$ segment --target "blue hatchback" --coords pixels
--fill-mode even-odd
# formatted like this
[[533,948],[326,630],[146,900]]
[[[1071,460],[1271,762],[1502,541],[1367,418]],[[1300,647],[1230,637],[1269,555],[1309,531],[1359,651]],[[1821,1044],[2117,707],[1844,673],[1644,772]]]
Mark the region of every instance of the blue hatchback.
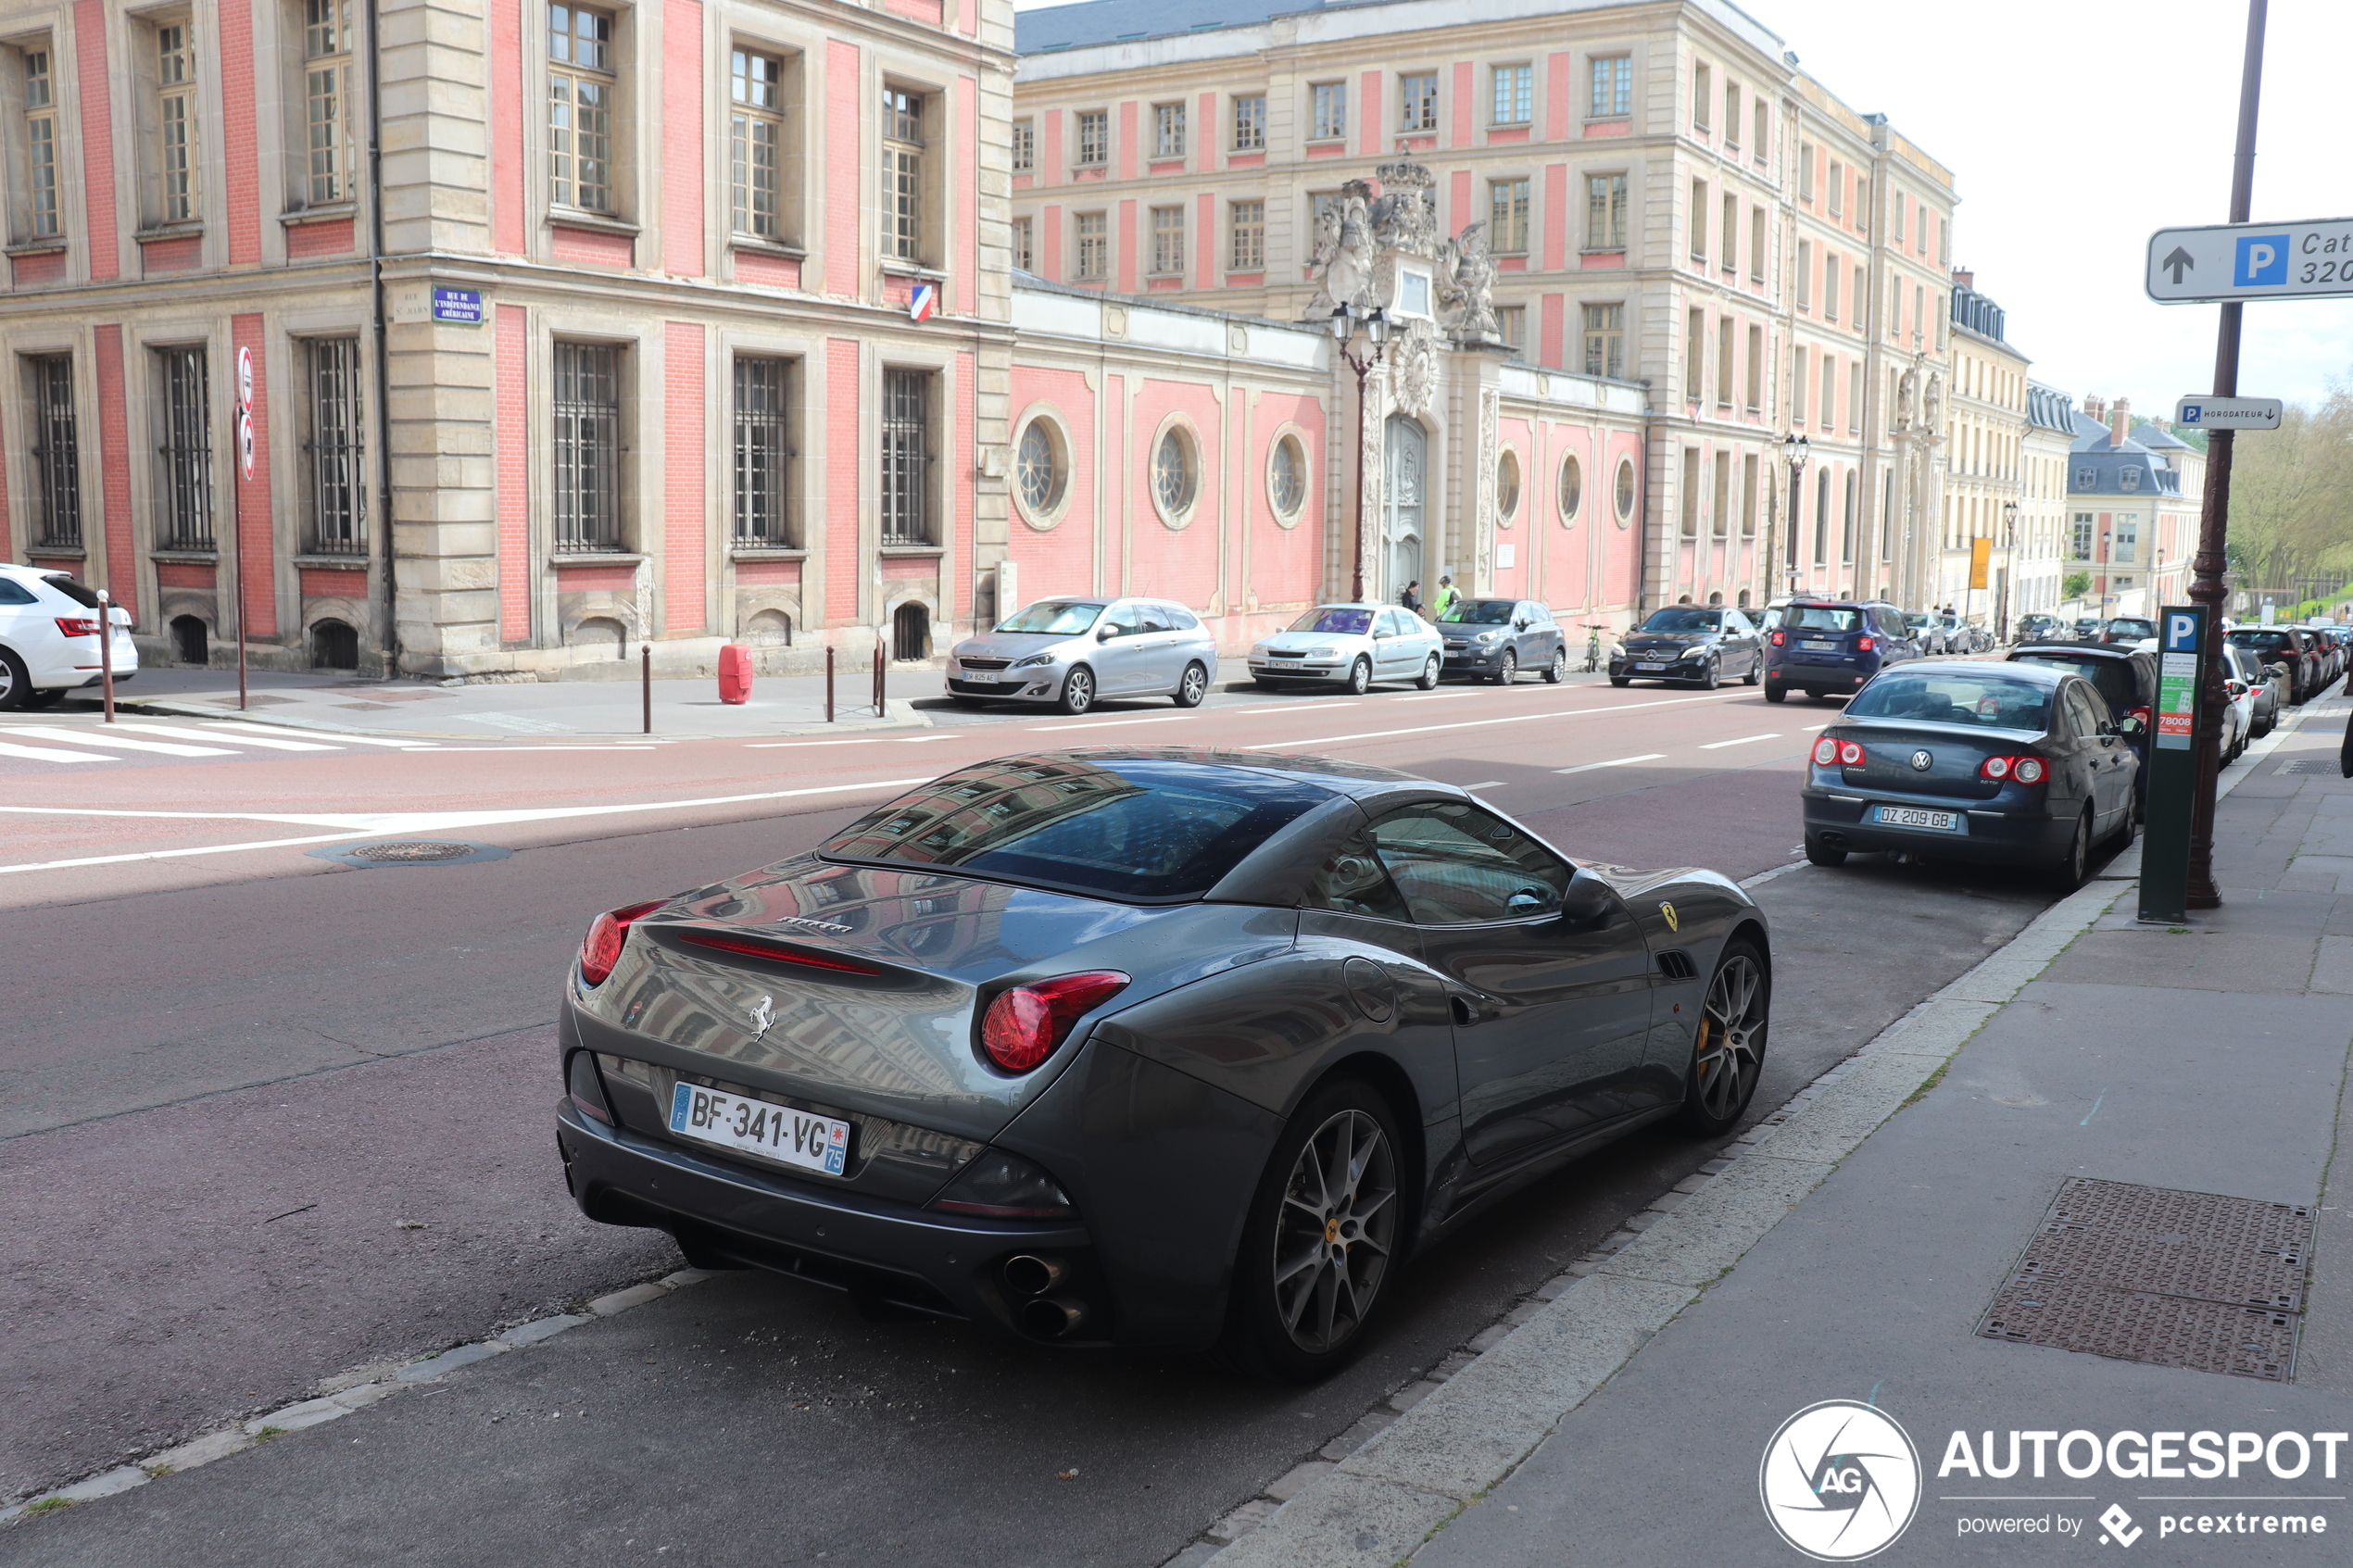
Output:
[[1768,702],[1784,702],[1793,687],[1816,697],[1851,695],[1884,668],[1919,656],[1901,608],[1882,601],[1799,600],[1790,603],[1768,638],[1764,690]]

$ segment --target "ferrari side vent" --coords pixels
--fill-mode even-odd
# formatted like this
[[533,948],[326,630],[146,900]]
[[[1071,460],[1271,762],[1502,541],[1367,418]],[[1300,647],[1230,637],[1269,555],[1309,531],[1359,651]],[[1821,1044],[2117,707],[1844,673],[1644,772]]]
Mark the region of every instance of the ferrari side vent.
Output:
[[1657,955],[1656,961],[1659,971],[1670,980],[1686,981],[1696,978],[1696,968],[1689,954],[1680,950],[1666,950]]

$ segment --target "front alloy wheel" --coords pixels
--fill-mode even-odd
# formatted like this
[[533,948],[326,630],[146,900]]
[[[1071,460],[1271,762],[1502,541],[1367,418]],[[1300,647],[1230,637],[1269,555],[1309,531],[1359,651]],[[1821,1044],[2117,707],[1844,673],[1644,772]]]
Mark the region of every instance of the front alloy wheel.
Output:
[[1769,981],[1760,953],[1745,939],[1730,942],[1711,979],[1701,1010],[1680,1120],[1687,1132],[1714,1137],[1730,1130],[1749,1104],[1759,1079],[1769,1015]]
[[1371,683],[1372,668],[1368,658],[1360,657],[1352,667],[1346,684],[1347,691],[1353,696],[1363,696],[1368,689]]
[[1061,712],[1073,716],[1084,715],[1093,706],[1096,693],[1095,681],[1090,670],[1083,665],[1073,668],[1065,677],[1058,706]]
[[1698,679],[1698,684],[1702,690],[1712,691],[1718,689],[1719,683],[1719,672],[1718,661],[1712,657],[1705,660],[1702,672]]
[[1181,709],[1197,708],[1204,700],[1209,678],[1205,668],[1198,663],[1190,663],[1186,669],[1173,697],[1176,706]]
[[1516,683],[1518,663],[1516,650],[1506,649],[1502,654],[1494,680],[1498,685],[1508,685]]

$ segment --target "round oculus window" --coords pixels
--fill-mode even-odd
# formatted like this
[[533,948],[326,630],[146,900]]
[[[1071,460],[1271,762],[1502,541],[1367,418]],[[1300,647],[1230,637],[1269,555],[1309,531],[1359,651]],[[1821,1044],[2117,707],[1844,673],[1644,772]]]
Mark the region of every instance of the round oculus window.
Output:
[[1496,467],[1496,507],[1499,520],[1507,525],[1515,519],[1520,502],[1521,478],[1519,460],[1513,450],[1506,448],[1498,456]]
[[1615,504],[1617,522],[1622,528],[1631,520],[1636,499],[1636,479],[1634,466],[1629,458],[1621,458],[1617,472],[1615,486]]
[[1153,494],[1167,521],[1179,521],[1189,512],[1196,494],[1196,478],[1190,441],[1182,427],[1171,427],[1163,433],[1154,453],[1152,475]]
[[1287,434],[1277,440],[1270,458],[1269,481],[1270,499],[1278,517],[1287,520],[1296,517],[1303,505],[1306,492],[1306,458],[1301,444],[1296,437]]
[[1581,465],[1578,457],[1573,452],[1563,458],[1558,477],[1558,503],[1561,521],[1566,525],[1573,522],[1580,508],[1582,484]]
[[1025,509],[1033,516],[1049,516],[1060,507],[1067,488],[1067,468],[1058,433],[1048,420],[1041,418],[1031,420],[1023,432],[1016,448],[1016,479],[1018,491]]

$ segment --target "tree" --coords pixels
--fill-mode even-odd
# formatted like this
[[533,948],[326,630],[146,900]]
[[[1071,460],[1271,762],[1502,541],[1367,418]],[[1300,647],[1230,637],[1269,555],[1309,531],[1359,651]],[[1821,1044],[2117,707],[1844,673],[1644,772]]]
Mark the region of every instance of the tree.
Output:
[[2089,594],[2094,580],[2089,572],[2079,571],[2065,577],[2062,585],[2062,598],[2070,600],[2083,598]]

